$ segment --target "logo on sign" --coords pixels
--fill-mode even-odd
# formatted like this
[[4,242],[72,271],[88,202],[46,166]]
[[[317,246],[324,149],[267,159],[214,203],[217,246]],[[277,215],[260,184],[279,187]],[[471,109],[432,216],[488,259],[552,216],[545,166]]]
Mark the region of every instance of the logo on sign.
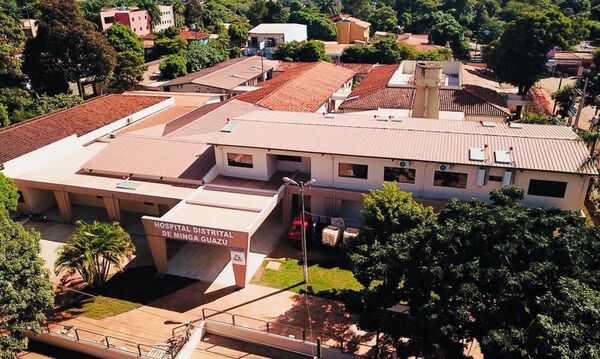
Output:
[[231,258],[232,264],[243,265],[245,265],[245,252],[240,250],[232,250],[231,253]]

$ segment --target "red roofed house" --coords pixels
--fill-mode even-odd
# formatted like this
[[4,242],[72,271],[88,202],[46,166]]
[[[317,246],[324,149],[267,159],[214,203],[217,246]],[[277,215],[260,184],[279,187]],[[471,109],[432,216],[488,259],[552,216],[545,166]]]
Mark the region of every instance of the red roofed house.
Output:
[[196,31],[187,30],[181,29],[180,32],[180,36],[189,42],[197,42],[204,43],[208,42],[210,35],[208,34]]
[[340,104],[350,93],[355,73],[353,70],[337,65],[321,61],[317,62],[305,63],[291,67],[280,75],[271,80],[261,83],[259,88],[237,96],[236,99],[258,105],[271,110],[303,112],[334,112]]
[[[339,108],[344,112],[370,111],[374,113],[404,117],[418,117],[416,108],[420,106],[417,82],[416,84],[417,65],[416,61],[404,61],[400,64],[375,67],[352,92]],[[464,80],[470,76],[463,76],[463,67],[460,62],[452,61],[428,62],[428,64],[437,64],[440,68],[440,73],[435,91],[430,93],[429,106],[434,102],[438,113],[427,117],[446,119],[503,122],[510,116],[510,112],[506,106],[504,98],[493,89],[481,87],[481,82],[475,84]]]

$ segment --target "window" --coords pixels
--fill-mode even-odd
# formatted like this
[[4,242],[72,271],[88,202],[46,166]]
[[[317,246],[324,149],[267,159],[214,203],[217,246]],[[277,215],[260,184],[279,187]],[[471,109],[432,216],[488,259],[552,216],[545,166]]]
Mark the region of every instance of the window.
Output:
[[111,17],[105,17],[104,20],[106,24],[109,24],[114,23],[115,19],[114,16],[109,16]]
[[18,195],[18,203],[25,203],[24,197],[22,191],[17,191]]
[[302,162],[302,158],[299,156],[280,155],[277,155],[276,158],[279,161],[298,162]]
[[527,195],[543,196],[547,197],[564,198],[566,190],[567,184],[566,182],[553,181],[539,180],[531,179],[529,183]]
[[488,179],[489,181],[498,182],[502,182],[503,178],[503,176],[491,175],[489,175]]
[[253,157],[252,155],[242,154],[233,153],[229,153],[227,154],[228,164],[229,166],[236,167],[253,168]]
[[384,181],[396,182],[405,183],[415,183],[415,179],[416,171],[415,169],[395,167],[384,167]]
[[466,188],[468,175],[469,174],[452,172],[442,171],[435,171],[433,185],[436,186],[446,187],[461,188],[463,189]]
[[339,163],[338,173],[340,177],[347,177],[364,179],[368,179],[368,166],[366,165],[359,164],[343,163]]

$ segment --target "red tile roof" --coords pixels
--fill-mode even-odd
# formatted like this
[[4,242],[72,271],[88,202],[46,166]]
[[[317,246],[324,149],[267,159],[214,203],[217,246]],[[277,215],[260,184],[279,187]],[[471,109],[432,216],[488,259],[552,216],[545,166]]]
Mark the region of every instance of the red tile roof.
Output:
[[180,36],[186,40],[191,41],[189,40],[193,40],[208,39],[210,35],[205,33],[194,31],[184,30],[180,30]]
[[371,26],[371,23],[351,16],[350,14],[343,13],[339,13],[339,14],[331,16],[330,15],[330,20],[334,22],[343,21],[347,21],[352,22],[360,26],[360,27],[367,28]]
[[6,162],[74,134],[81,136],[165,100],[165,97],[147,96],[115,95],[108,95],[91,100],[77,106],[16,124],[0,130],[0,162]]
[[272,110],[306,112],[313,112],[318,110],[332,95],[336,91],[355,75],[355,71],[326,62],[314,62],[296,66],[271,80],[262,83],[259,89],[241,94],[235,97],[239,100],[255,104]]
[[[340,109],[363,110],[376,110],[380,108],[411,109],[413,104],[414,88],[410,87],[388,87],[387,84],[399,65],[387,65],[374,68],[352,92],[346,100],[340,105]],[[472,90],[467,86],[463,89],[440,89],[440,111],[461,111],[468,115],[479,115],[504,117],[509,114],[508,111],[491,100],[491,95],[482,93],[477,89]]]

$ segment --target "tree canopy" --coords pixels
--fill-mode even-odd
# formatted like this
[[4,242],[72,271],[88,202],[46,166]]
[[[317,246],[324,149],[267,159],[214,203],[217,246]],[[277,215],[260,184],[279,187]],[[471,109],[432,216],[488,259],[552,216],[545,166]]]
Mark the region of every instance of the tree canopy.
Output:
[[188,73],[199,71],[204,68],[210,67],[227,59],[227,54],[221,48],[211,41],[207,44],[193,43],[185,53],[186,65]]
[[[464,342],[477,339],[485,358],[594,358],[599,356],[600,340],[600,262],[595,254],[600,250],[600,228],[585,225],[576,212],[522,206],[523,190],[512,185],[491,192],[489,203],[474,199],[468,201],[451,200],[437,215],[430,209],[414,202],[409,194],[399,191],[395,184],[372,192],[365,198],[364,227],[357,239],[350,243],[349,254],[356,277],[364,288],[359,325],[367,329],[379,329],[395,337],[409,337],[410,341],[397,347],[401,355],[444,353],[445,357],[462,357]],[[410,307],[410,314],[397,314],[386,309],[404,302]]]
[[288,22],[292,23],[307,24],[307,34],[309,39],[315,39],[328,41],[335,40],[337,36],[337,27],[331,20],[323,15],[308,9],[303,9],[299,11],[294,11],[290,13]]
[[101,33],[97,32],[92,24],[83,18],[75,1],[71,0],[47,0],[39,4],[41,16],[38,20],[38,32],[37,37],[30,39],[26,44],[23,56],[23,68],[35,90],[52,94],[67,92],[69,82],[80,84],[81,79],[101,81],[108,79],[112,73],[116,62],[116,52]]
[[132,51],[144,55],[144,48],[142,42],[135,32],[128,27],[120,23],[115,23],[107,30],[105,34],[109,42],[118,53],[126,51]]
[[310,40],[301,42],[295,41],[290,41],[292,42],[278,44],[273,53],[274,59],[291,62],[293,61],[300,62],[307,62],[324,61],[331,62],[332,60],[325,52],[325,48],[323,42],[315,40]]
[[176,54],[167,56],[163,62],[159,66],[162,75],[168,78],[173,79],[187,74],[187,68],[186,59],[181,55]]

